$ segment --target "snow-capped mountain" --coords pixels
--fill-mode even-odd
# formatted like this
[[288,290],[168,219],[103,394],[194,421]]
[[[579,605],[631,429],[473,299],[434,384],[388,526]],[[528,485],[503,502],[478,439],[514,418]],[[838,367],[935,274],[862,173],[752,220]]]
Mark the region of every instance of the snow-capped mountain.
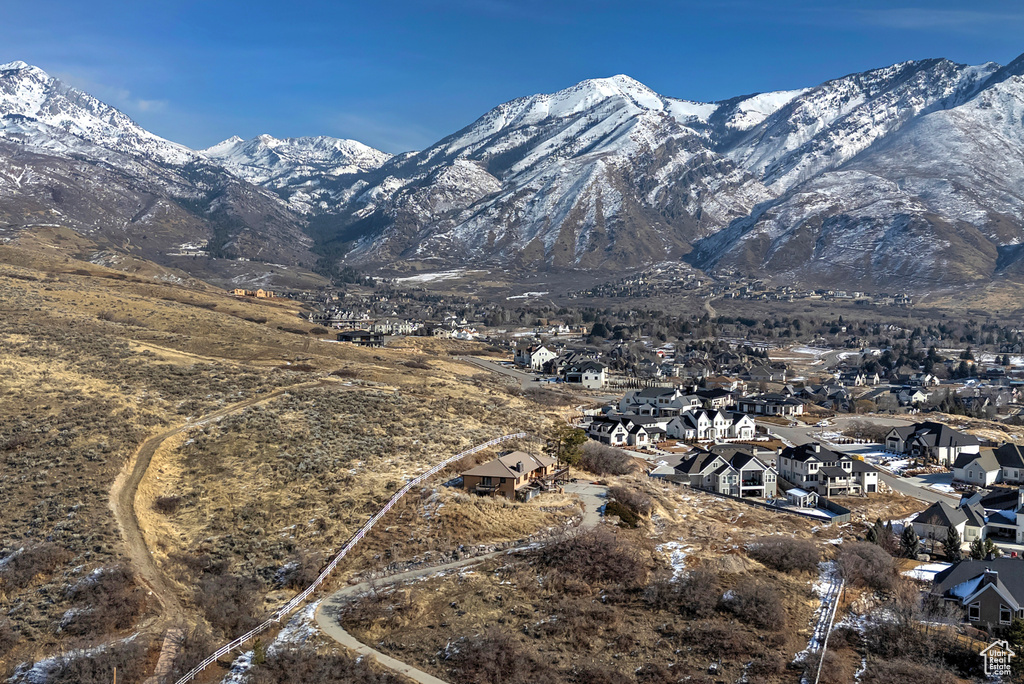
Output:
[[62,225],[88,235],[103,244],[163,262],[183,244],[206,241],[210,252],[220,256],[238,256],[312,265],[315,258],[309,250],[313,243],[302,230],[302,223],[276,194],[239,180],[203,155],[145,130],[120,111],[22,61],[0,65],[0,228],[7,232],[37,225]]
[[861,283],[907,289],[986,281],[1001,274],[1024,275],[1024,62],[1024,56],[1009,64],[970,66],[939,59],[906,62],[795,90],[760,93],[709,104],[667,97],[626,76],[588,80],[556,93],[524,97],[499,105],[465,128],[422,151],[391,156],[356,142],[325,137],[230,139],[198,153],[147,132],[120,112],[22,62],[0,66],[0,229],[53,221],[153,255],[181,242],[208,239],[213,252],[310,265],[315,247],[323,270],[341,263],[387,267],[475,265],[525,270],[560,269],[623,270],[680,258],[704,269],[735,268],[792,281]]
[[934,59],[905,63],[837,79],[812,88],[740,97],[717,103],[700,103],[664,97],[626,76],[590,80],[558,93],[523,98],[498,106],[466,128],[419,153],[395,157],[351,189],[332,225],[335,234],[351,248],[345,259],[386,264],[401,260],[566,268],[623,268],[682,257],[703,268],[729,266],[821,281],[836,276],[885,285],[897,280],[909,286],[985,280],[1010,263],[1024,237],[1024,210],[1019,201],[1024,174],[1018,145],[1022,135],[1020,64],[970,66]]
[[334,181],[341,177],[364,173],[377,169],[389,159],[390,155],[356,141],[321,136],[278,139],[265,134],[249,140],[235,136],[200,152],[204,157],[222,165],[234,175],[251,183],[285,191],[291,206],[304,213],[331,208],[332,193],[324,188],[325,182]]

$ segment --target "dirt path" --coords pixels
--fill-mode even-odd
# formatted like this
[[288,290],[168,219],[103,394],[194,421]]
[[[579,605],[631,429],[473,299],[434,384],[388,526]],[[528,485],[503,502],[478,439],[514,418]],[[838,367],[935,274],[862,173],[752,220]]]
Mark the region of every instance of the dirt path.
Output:
[[[340,381],[322,379],[281,388],[217,410],[199,419],[165,431],[149,438],[142,444],[130,460],[126,462],[111,488],[109,503],[128,551],[131,563],[139,578],[161,605],[161,614],[144,628],[162,630],[183,620],[185,614],[180,600],[153,559],[140,527],[135,507],[135,501],[139,485],[146,473],[158,448],[169,438],[258,404],[269,401],[289,392],[308,387],[335,385]],[[165,647],[174,640],[165,640]],[[356,386],[347,389],[364,389]]]
[[[340,589],[323,600],[315,611],[315,622],[322,632],[343,646],[363,656],[371,656],[385,667],[401,674],[420,684],[446,684],[445,681],[385,654],[361,642],[343,628],[337,619],[338,611],[348,598],[370,590],[371,582],[367,581]],[[534,547],[534,542],[526,545],[439,565],[396,574],[373,582],[377,586],[400,583],[404,581],[432,575],[475,564],[503,554],[508,554]],[[603,504],[607,487],[596,485],[568,485],[566,490],[580,495],[584,502],[585,512],[581,527],[590,528],[600,523],[602,516],[598,514],[597,507]]]

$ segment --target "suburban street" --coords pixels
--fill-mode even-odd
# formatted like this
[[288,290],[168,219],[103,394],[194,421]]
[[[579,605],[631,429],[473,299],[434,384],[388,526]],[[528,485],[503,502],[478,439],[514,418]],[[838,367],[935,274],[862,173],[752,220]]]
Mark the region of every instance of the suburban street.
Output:
[[[816,434],[822,431],[833,432],[842,432],[851,421],[869,421],[874,424],[889,427],[909,425],[913,423],[905,419],[869,416],[850,416],[830,419],[828,427],[821,428],[810,425],[800,425],[794,428],[781,426],[770,423],[759,423],[784,440],[797,445],[818,441]],[[959,494],[945,494],[925,487],[930,483],[927,479],[915,477],[902,478],[893,476],[880,469],[879,478],[889,487],[895,491],[931,503],[942,501],[955,505],[959,502]],[[839,452],[854,454],[861,454],[879,451],[882,445],[868,444],[829,444],[829,448]]]

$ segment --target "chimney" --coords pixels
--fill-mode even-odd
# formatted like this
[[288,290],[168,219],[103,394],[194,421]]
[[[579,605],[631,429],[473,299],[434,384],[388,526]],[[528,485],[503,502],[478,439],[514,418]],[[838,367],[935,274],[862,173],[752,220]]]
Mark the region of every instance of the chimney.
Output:
[[523,473],[524,467],[523,463],[521,460],[517,462],[516,466],[516,470],[521,473],[522,471]]
[[1024,486],[1020,486],[1018,489],[1018,508],[1024,507]]
[[815,443],[812,445],[814,453],[820,453],[820,451],[821,447],[819,443]]

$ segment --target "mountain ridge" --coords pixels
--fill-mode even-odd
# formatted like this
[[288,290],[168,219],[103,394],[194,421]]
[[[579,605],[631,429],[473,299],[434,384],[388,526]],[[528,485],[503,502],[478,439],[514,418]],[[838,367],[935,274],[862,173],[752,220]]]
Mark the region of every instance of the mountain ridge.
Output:
[[[202,150],[192,150],[145,131],[124,114],[20,61],[0,66],[0,196],[9,199],[0,219],[17,226],[19,210],[48,211],[84,230],[141,223],[180,241],[206,235],[220,254],[279,259],[328,272],[346,266],[405,270],[471,264],[523,271],[570,269],[617,271],[682,259],[700,268],[757,271],[765,276],[816,282],[836,276],[867,284],[971,284],[1017,272],[1016,246],[1024,241],[1024,167],[1016,161],[1023,148],[1024,54],[1008,64],[963,65],[939,58],[904,62],[837,78],[809,88],[751,94],[708,104],[664,96],[626,75],[589,79],[559,91],[510,99],[426,149],[392,156],[355,141],[324,136],[232,138]],[[69,166],[98,163],[116,178],[123,208],[96,202],[88,213],[24,188],[4,166],[33,155]],[[77,189],[74,179],[62,176],[59,184],[69,194]],[[156,221],[153,205],[168,215]]]

